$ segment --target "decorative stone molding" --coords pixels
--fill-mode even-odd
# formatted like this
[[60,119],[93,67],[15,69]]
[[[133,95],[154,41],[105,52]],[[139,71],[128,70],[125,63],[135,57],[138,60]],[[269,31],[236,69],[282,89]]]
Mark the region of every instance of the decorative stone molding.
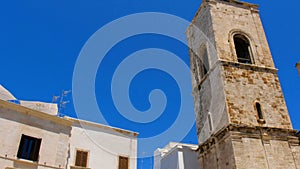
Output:
[[206,0],[209,2],[215,4],[218,2],[229,4],[231,4],[238,7],[246,8],[252,10],[258,10],[258,8],[259,6],[255,4],[251,4],[246,2],[242,2],[237,0]]
[[[37,162],[35,162],[27,160],[20,159],[13,157],[9,157],[6,155],[4,156],[0,156],[0,159],[2,159],[14,162],[15,163],[20,163],[28,165],[35,167],[40,167],[52,169],[63,169],[63,167],[61,166],[55,167],[57,166],[52,166],[45,164],[40,164]],[[17,168],[11,167],[5,167],[5,169],[15,169]]]
[[251,64],[246,64],[237,62],[233,62],[225,60],[220,60],[220,61],[223,66],[227,66],[239,68],[243,69],[256,71],[265,72],[276,74],[277,74],[278,70],[278,69],[273,68],[269,67],[257,66],[259,65]]
[[299,145],[300,141],[300,132],[297,133],[297,131],[292,129],[272,128],[269,127],[253,126],[240,125],[230,124],[211,136],[211,138],[199,146],[198,150],[197,150],[200,156],[211,149],[211,148],[215,147],[215,145],[229,137],[233,141],[242,142],[243,137],[244,138],[251,138],[260,139],[262,140],[264,144],[270,144],[270,140],[275,140],[288,141],[288,142],[291,146],[294,145]]

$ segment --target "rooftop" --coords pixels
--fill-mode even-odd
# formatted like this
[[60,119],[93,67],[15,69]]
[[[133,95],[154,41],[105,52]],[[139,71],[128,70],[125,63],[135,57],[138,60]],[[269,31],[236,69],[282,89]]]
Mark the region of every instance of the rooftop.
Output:
[[0,108],[3,108],[26,114],[32,116],[42,119],[44,119],[57,123],[65,125],[70,126],[77,124],[78,124],[82,127],[86,126],[95,127],[101,129],[113,131],[115,133],[119,133],[119,134],[131,137],[137,137],[138,133],[136,132],[109,126],[97,123],[74,118],[66,116],[62,117],[59,117],[58,114],[57,104],[53,103],[49,103],[28,101],[24,101],[16,99],[10,92],[1,85],[0,86]]
[[134,137],[137,137],[139,133],[127,130],[114,127],[113,127],[106,125],[101,124],[89,121],[78,119],[66,116],[63,118],[66,119],[72,122],[72,123],[76,123],[82,125],[80,126],[84,127],[84,125],[100,128],[101,129],[112,130],[119,133],[123,135]]

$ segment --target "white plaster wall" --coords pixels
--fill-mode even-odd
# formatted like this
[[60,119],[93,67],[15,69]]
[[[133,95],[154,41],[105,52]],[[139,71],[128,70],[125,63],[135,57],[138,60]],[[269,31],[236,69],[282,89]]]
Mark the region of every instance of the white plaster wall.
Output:
[[[199,169],[198,159],[197,152],[194,150],[198,147],[196,145],[192,145],[176,143],[176,145],[173,144],[175,143],[171,143],[168,145],[163,149],[157,149],[154,154],[157,154],[157,156],[159,152],[161,156],[155,160],[155,169]],[[170,147],[174,146],[173,147],[173,148]]]
[[198,156],[197,152],[195,150],[191,150],[189,147],[183,147],[182,151],[183,153],[184,169],[199,169]]
[[137,169],[137,161],[135,157],[137,156],[137,141],[136,137],[132,137],[126,136],[112,129],[102,128],[97,127],[93,126],[85,125],[81,128],[80,124],[74,124],[72,130],[70,141],[70,151],[69,166],[74,166],[75,162],[76,154],[76,149],[85,150],[89,152],[88,157],[88,168],[95,169],[101,168],[106,169],[118,169],[118,157],[121,156],[129,157],[129,169]]
[[179,153],[177,149],[173,150],[175,151],[170,152],[170,153],[165,155],[161,161],[161,169],[179,169]]
[[[36,169],[49,168],[45,167],[37,166],[43,164],[47,166],[57,167],[61,166],[62,167],[66,166],[67,153],[68,149],[68,143],[71,127],[69,127],[53,122],[26,114],[0,107],[0,148],[0,168],[3,169],[7,167],[24,168],[29,169],[33,168]],[[18,150],[20,141],[22,134],[42,139],[39,155],[39,160],[38,165],[30,161],[24,162],[24,160],[17,160],[17,154]]]
[[154,169],[160,169],[161,167],[162,154],[161,154],[163,150],[164,149],[157,149],[156,151],[155,149],[154,156]]

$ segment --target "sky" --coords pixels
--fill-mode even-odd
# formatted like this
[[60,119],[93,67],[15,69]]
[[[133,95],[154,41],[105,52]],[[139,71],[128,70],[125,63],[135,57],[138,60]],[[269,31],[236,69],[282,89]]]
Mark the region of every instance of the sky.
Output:
[[[139,51],[143,51],[136,54],[147,54],[147,49],[151,49],[159,53],[163,52],[153,48],[173,52],[165,54],[171,58],[175,53],[184,63],[175,62],[180,65],[189,63],[187,46],[173,37],[149,33],[137,34],[119,41],[107,52],[95,72],[88,72],[96,63],[88,63],[83,71],[84,78],[77,78],[76,71],[82,60],[88,59],[83,52],[91,37],[115,20],[131,14],[150,12],[168,13],[190,22],[201,4],[201,0],[174,0],[170,1],[144,0],[117,0],[103,1],[91,0],[87,1],[79,0],[46,0],[42,1],[32,0],[22,1],[12,0],[1,2],[0,9],[0,55],[1,59],[0,74],[0,84],[7,88],[20,100],[34,100],[51,102],[53,96],[61,94],[62,90],[74,90],[74,79],[81,80],[88,77],[95,80],[91,88],[83,88],[80,100],[85,99],[89,102],[89,96],[85,94],[85,90],[92,90],[100,111],[107,124],[113,126],[139,132],[142,142],[154,136],[163,135],[165,131],[170,131],[173,125],[180,127],[181,121],[177,122],[178,117],[193,115],[193,106],[191,93],[187,97],[186,102],[187,108],[183,113],[180,106],[185,100],[180,97],[183,91],[190,91],[177,84],[182,80],[188,84],[187,88],[191,88],[188,77],[184,77],[187,68],[172,66],[173,70],[162,71],[157,67],[165,67],[170,68],[168,61],[151,60],[155,65],[132,75],[130,84],[126,86],[125,81],[128,74],[126,67],[122,69],[118,66],[131,61],[128,57]],[[281,1],[267,1],[249,0],[248,2],[260,4],[260,13],[276,67],[279,71],[279,76],[289,112],[295,129],[300,129],[299,114],[300,78],[295,67],[296,62],[300,61],[300,22],[298,22],[300,15],[299,9],[300,1],[292,0],[285,3]],[[158,141],[156,147],[162,147],[169,141],[179,141],[197,144],[195,128],[189,118],[187,127],[175,138],[169,137],[169,140]],[[88,120],[98,121],[90,117],[74,107],[74,95],[70,94],[64,99],[70,102],[62,112],[69,116],[84,118]],[[147,19],[140,15],[140,22],[131,23],[125,19],[125,25],[117,21],[117,30],[131,31],[141,24],[146,24]],[[162,109],[162,114],[155,116],[149,116],[149,120],[126,114],[126,110],[138,111],[152,113]],[[116,38],[117,34],[101,34],[97,38],[106,37],[101,40],[100,44],[104,46],[110,43],[111,39]],[[154,164],[150,158],[138,161],[138,169],[148,169]],[[162,29],[170,31],[175,27],[161,24]],[[152,154],[140,146],[139,154]],[[118,100],[121,91],[126,91],[124,100]],[[125,106],[126,101],[131,101],[134,108]],[[170,74],[171,71],[180,72],[181,76]],[[86,113],[94,113],[92,109],[87,109]],[[135,61],[132,68],[137,66],[139,62]],[[115,88],[125,89],[119,91]]]

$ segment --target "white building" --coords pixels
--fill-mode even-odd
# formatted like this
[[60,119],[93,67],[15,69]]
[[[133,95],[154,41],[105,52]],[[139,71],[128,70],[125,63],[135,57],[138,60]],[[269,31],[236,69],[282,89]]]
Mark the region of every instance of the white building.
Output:
[[197,145],[189,144],[184,144],[180,143],[170,142],[167,146],[161,149],[157,149],[154,153],[154,169],[199,169],[197,154],[196,150],[197,150],[198,146]]
[[72,128],[70,140],[70,152],[69,165],[71,169],[76,169],[76,152],[80,151],[82,152],[86,152],[89,165],[87,165],[88,168],[95,169],[103,168],[104,169],[128,169],[136,169],[137,163],[136,156],[137,158],[137,133],[129,131],[98,124],[86,121],[70,118],[66,118],[72,122]]
[[[0,86],[0,142],[0,168],[3,169],[97,169],[101,168],[108,169],[136,169],[137,165],[137,133],[90,122],[67,117],[62,118],[53,114],[53,105],[47,103],[35,102],[22,102],[26,105],[12,103],[1,99],[14,98],[10,93]],[[35,109],[42,107],[44,111],[47,106],[52,110],[42,112]]]

